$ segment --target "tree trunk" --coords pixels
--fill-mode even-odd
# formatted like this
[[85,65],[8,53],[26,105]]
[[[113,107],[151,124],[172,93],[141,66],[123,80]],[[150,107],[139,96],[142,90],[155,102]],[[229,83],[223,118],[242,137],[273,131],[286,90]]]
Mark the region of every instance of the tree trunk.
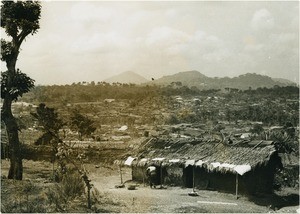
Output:
[[7,96],[4,100],[3,105],[2,112],[3,110],[3,120],[6,126],[7,134],[9,143],[10,159],[10,167],[8,177],[10,179],[22,180],[22,175],[23,171],[21,150],[20,145],[18,133],[18,126],[16,121],[11,112],[11,106],[12,100],[8,97]]
[[90,193],[90,189],[88,186],[88,189],[87,196],[88,194],[87,199],[87,204],[88,202],[87,206],[88,204],[88,209],[91,209],[91,200]]
[[[8,178],[11,179],[22,180],[23,169],[22,160],[22,156],[18,132],[18,125],[16,120],[13,115],[11,109],[12,101],[11,95],[7,94],[6,95],[3,100],[2,115],[2,120],[4,121],[6,128],[9,143],[10,159],[10,167],[8,175]],[[10,86],[12,82],[12,78],[15,73],[15,68],[16,60],[17,59],[13,60],[9,63],[7,63],[8,73],[9,71],[8,82],[8,87]]]

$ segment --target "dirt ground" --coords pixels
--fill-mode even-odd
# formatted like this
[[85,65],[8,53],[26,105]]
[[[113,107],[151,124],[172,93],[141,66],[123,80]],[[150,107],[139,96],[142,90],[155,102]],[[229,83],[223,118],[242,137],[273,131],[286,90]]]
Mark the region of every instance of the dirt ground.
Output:
[[[286,213],[299,213],[299,194],[298,190],[292,189],[287,189],[277,192],[275,196],[260,196],[260,198],[251,198],[244,196],[240,196],[238,201],[233,194],[224,193],[213,191],[196,190],[199,196],[189,196],[188,194],[193,189],[177,187],[167,187],[164,189],[151,189],[149,186],[142,183],[138,184],[131,181],[131,168],[122,168],[122,176],[126,186],[123,188],[116,188],[115,186],[121,183],[119,171],[116,166],[105,166],[100,164],[96,165],[87,165],[93,185],[100,193],[103,200],[107,201],[100,204],[102,212],[143,213],[235,213],[267,213],[271,212]],[[49,177],[51,177],[52,164],[44,161],[34,161],[24,160],[24,180],[29,180],[38,182],[42,185],[49,185]],[[2,180],[1,197],[3,203],[9,203],[7,194],[11,193],[12,184]],[[6,176],[10,162],[2,159],[1,166],[1,174]],[[127,187],[133,184],[138,185],[135,190],[128,190]],[[269,207],[277,199],[276,206]]]

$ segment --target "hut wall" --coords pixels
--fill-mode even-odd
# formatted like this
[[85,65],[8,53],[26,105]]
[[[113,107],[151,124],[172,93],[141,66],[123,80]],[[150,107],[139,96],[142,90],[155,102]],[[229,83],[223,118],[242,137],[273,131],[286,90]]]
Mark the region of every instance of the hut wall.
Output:
[[183,184],[184,182],[183,186],[188,188],[192,188],[193,186],[193,176],[194,178],[193,174],[196,170],[195,168],[193,173],[193,166],[189,165],[191,166],[188,166],[184,168],[183,169]]
[[[149,179],[146,173],[146,170],[148,166],[133,166],[132,169],[132,179],[136,181],[148,183],[149,181]],[[166,168],[164,166],[161,171],[161,167],[158,165],[151,165],[156,167],[156,175],[154,179],[151,181],[156,185],[160,185],[161,183],[161,178],[163,183],[163,184],[166,182],[167,178]],[[161,177],[161,173],[162,171],[162,177]]]
[[274,180],[275,174],[275,168],[274,166],[271,162],[265,166],[261,166],[257,167],[252,171],[248,173],[245,174],[245,180],[244,178],[247,188],[247,193],[252,194],[257,192],[266,193],[272,193],[273,191]]
[[146,179],[146,174],[145,167],[141,166],[133,166],[132,169],[132,178],[133,180],[143,182],[143,179],[147,180]]
[[[252,171],[247,173],[242,176],[238,175],[238,192],[242,194],[252,194],[256,192],[269,193],[273,191],[274,172],[267,166],[259,167]],[[200,189],[217,190],[217,191],[234,193],[236,186],[236,174],[229,172],[223,173],[216,171],[208,171],[202,168],[195,168],[195,188]]]
[[[183,186],[183,172],[182,168],[176,165],[164,166],[163,166],[161,171],[160,166],[156,165],[157,169],[157,181],[155,181],[155,184],[160,184],[161,174],[162,171],[162,174],[163,184],[169,185],[172,186]],[[132,178],[133,180],[143,182],[143,178],[146,183],[148,179],[146,174],[146,170],[147,166],[133,166],[132,169]]]
[[[201,189],[216,190],[223,192],[228,192],[233,193],[235,192],[236,184],[236,175],[232,173],[228,172],[227,173],[223,173],[216,171],[207,171],[206,169],[197,167],[196,169],[195,167],[195,186],[197,189]],[[242,176],[239,176],[239,192],[246,192],[246,189],[244,180]]]
[[247,184],[247,189],[249,194],[252,194],[256,192],[272,192],[272,190],[273,180],[272,175],[268,176],[264,168],[258,168],[251,172],[246,174],[245,177],[245,181]]
[[[238,190],[239,194],[252,194],[258,192],[265,193],[269,193],[273,191],[274,178],[275,174],[276,167],[278,166],[278,156],[274,155],[272,156],[267,164],[258,166],[251,171],[246,173],[242,176],[238,175]],[[215,190],[225,192],[235,193],[236,183],[236,174],[232,172],[208,171],[207,169],[200,167],[195,167],[194,171],[195,187],[198,189],[202,189]],[[170,185],[178,186],[182,186],[190,188],[193,187],[193,166],[184,167],[173,164],[175,165],[163,166],[162,171],[163,184]],[[132,172],[132,176],[133,180],[139,181],[143,181],[147,182],[146,171],[146,166],[134,166]],[[160,166],[156,168],[160,170]],[[159,182],[160,180],[160,172],[159,175]]]
[[183,186],[183,172],[182,168],[176,165],[166,166],[166,175],[164,177],[164,184],[170,185],[173,186]]

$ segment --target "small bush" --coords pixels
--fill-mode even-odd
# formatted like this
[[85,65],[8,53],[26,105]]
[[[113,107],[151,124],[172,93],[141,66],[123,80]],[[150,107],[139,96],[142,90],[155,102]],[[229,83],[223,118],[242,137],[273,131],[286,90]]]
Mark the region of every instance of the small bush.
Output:
[[51,206],[55,206],[53,209],[53,211],[57,212],[58,211],[64,211],[65,209],[66,204],[68,200],[61,187],[57,184],[53,187],[48,189],[49,190],[45,193],[47,197],[49,205]]
[[28,180],[22,181],[12,181],[8,180],[3,183],[1,187],[4,188],[4,192],[1,192],[2,196],[1,207],[1,213],[45,213],[49,211],[47,204],[47,198],[44,193],[42,188],[38,184],[31,181],[32,180],[26,181]]
[[144,137],[149,137],[149,131],[145,131],[144,133]]
[[171,124],[172,125],[177,124],[181,123],[180,122],[178,118],[175,114],[171,114],[168,118],[167,117],[166,124]]
[[67,173],[63,176],[61,184],[62,188],[62,189],[67,198],[72,199],[73,199],[78,196],[81,196],[85,191],[85,186],[78,172],[74,171],[72,172]]

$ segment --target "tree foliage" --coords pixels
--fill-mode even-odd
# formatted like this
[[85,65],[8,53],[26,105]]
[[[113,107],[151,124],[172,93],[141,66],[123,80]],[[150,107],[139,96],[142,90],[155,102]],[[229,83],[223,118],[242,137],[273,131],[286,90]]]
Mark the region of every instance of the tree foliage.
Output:
[[36,109],[36,113],[31,113],[37,120],[39,125],[43,128],[43,131],[50,131],[54,133],[56,133],[62,128],[64,124],[62,120],[58,117],[58,113],[56,112],[54,108],[47,107],[44,103],[41,103]]
[[44,132],[44,134],[37,140],[37,144],[40,144],[40,142],[44,142],[48,143],[53,142],[52,140],[57,143],[58,143],[58,134],[59,130],[63,127],[64,124],[62,120],[58,117],[58,113],[56,112],[54,108],[47,107],[44,103],[42,103],[36,108],[36,112],[30,114],[36,119],[37,119],[39,127],[41,127]]
[[41,6],[39,2],[35,1],[16,1],[18,2],[10,1],[3,1],[1,8],[1,27],[5,29],[5,31],[8,35],[12,37],[12,41],[6,41],[3,39],[1,39],[1,60],[8,63],[12,61],[16,60],[19,53],[19,49],[21,44],[26,37],[30,34],[36,33],[39,28],[39,21],[41,13]]
[[6,61],[10,59],[12,57],[13,51],[13,46],[12,42],[5,41],[4,39],[1,39],[1,59],[2,61]]
[[39,28],[39,21],[41,13],[41,6],[39,2],[35,1],[16,1],[18,2],[10,1],[3,1],[1,9],[1,27],[4,28],[6,33],[14,38],[19,36],[20,38],[26,34],[35,33]]
[[81,141],[84,136],[87,137],[91,135],[96,129],[96,127],[94,127],[94,121],[93,121],[86,116],[80,114],[78,110],[74,110],[70,118],[70,126],[73,131],[77,131],[79,134],[79,138]]
[[1,97],[3,100],[6,96],[10,96],[13,100],[17,101],[18,97],[22,97],[23,94],[29,92],[34,86],[34,80],[29,77],[24,73],[22,73],[18,68],[14,76],[12,76],[12,80],[10,85],[8,84],[8,80],[9,76],[8,71],[2,72],[1,75]]

